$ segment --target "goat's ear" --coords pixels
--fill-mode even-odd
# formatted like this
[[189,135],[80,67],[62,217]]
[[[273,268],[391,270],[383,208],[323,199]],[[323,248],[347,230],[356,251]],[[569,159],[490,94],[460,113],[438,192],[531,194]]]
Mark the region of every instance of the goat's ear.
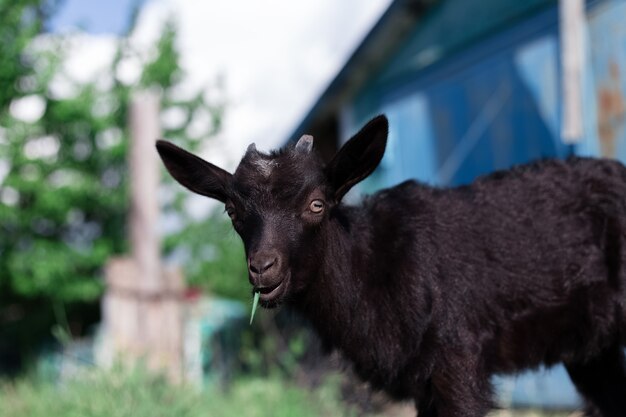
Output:
[[385,150],[388,132],[388,121],[384,115],[379,115],[370,121],[340,149],[328,165],[326,169],[328,178],[335,191],[335,200],[339,201],[353,186],[371,174],[381,161]]
[[216,199],[222,202],[226,202],[228,195],[229,183],[232,175],[226,171],[184,150],[169,142],[162,140],[158,140],[156,144],[157,150],[167,169],[174,179],[193,192]]

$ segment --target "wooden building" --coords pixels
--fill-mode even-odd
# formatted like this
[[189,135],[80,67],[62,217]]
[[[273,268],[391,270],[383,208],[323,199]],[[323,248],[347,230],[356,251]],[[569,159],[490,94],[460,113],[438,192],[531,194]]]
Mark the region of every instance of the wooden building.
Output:
[[[456,185],[470,182],[477,176],[539,158],[554,157],[563,158],[573,154],[613,157],[626,161],[625,97],[626,93],[626,2],[622,0],[586,1],[581,6],[581,32],[573,50],[581,64],[573,81],[579,97],[572,121],[579,125],[580,133],[569,137],[563,136],[567,89],[566,66],[563,59],[565,35],[563,7],[576,0],[395,0],[390,6],[302,120],[288,140],[296,140],[303,133],[314,134],[318,148],[327,158],[372,116],[385,112],[390,120],[390,135],[386,154],[380,166],[360,189],[367,192],[413,178],[437,185]],[[557,408],[575,407],[579,400],[562,367],[530,374],[515,378],[498,378],[502,400],[506,402]]]

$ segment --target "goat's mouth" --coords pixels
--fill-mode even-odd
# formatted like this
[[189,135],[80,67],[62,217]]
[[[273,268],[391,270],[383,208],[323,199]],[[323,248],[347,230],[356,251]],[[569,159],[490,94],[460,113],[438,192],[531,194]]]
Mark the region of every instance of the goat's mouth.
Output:
[[257,292],[260,293],[260,304],[265,308],[274,308],[279,304],[285,288],[286,286],[286,279],[275,284],[267,286],[259,287],[254,287],[253,292]]

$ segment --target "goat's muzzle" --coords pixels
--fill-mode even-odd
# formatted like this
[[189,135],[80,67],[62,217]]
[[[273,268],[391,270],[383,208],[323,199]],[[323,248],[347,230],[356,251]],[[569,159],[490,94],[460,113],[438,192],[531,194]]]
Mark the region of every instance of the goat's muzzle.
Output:
[[248,269],[250,282],[254,288],[253,291],[260,293],[260,298],[264,307],[270,307],[278,303],[281,295],[285,287],[285,276],[282,259],[278,251],[269,251],[259,251],[252,254],[248,257]]

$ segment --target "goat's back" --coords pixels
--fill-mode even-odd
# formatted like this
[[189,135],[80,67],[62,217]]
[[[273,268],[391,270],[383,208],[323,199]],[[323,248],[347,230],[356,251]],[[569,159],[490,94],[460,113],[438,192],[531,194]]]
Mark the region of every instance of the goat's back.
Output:
[[[451,189],[433,189],[414,182],[408,182],[381,192],[365,204],[372,217],[386,219],[375,224],[386,225],[373,232],[387,237],[377,241],[390,242],[390,236],[397,236],[393,245],[386,244],[373,250],[380,255],[393,254],[396,258],[384,263],[396,269],[387,275],[428,285],[434,300],[432,316],[438,317],[436,334],[450,343],[463,339],[482,353],[492,372],[503,372],[587,356],[613,341],[614,335],[626,330],[624,282],[626,276],[623,263],[626,253],[623,242],[626,224],[626,169],[616,161],[573,158],[567,161],[542,161],[481,177],[470,185]],[[397,297],[401,300],[411,296],[410,286],[399,282],[396,288],[405,288]],[[419,262],[399,260],[397,253],[402,246],[404,257],[413,255]],[[407,274],[407,264],[414,271]]]

